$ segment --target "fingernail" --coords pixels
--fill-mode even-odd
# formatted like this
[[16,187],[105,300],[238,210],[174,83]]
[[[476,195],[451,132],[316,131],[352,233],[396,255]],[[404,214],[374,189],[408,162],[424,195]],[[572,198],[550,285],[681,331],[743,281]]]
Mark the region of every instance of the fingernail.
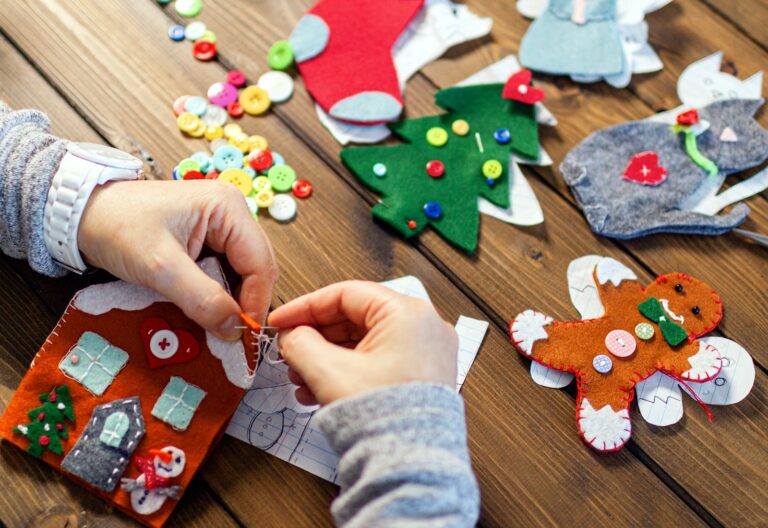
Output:
[[242,334],[242,328],[238,328],[243,324],[238,315],[233,315],[228,318],[214,333],[221,339],[228,341],[235,341],[241,338]]

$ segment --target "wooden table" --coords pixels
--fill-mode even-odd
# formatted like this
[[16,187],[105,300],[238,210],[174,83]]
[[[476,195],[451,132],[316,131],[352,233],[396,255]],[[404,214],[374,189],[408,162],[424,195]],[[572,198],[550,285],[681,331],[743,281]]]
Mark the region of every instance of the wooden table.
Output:
[[[292,101],[276,106],[266,117],[242,119],[245,130],[265,135],[315,187],[315,195],[301,206],[297,220],[288,226],[262,221],[275,246],[282,273],[273,298],[275,305],[332,282],[353,277],[379,281],[410,273],[422,279],[439,309],[451,321],[461,314],[491,320],[490,332],[464,387],[473,460],[483,497],[482,526],[544,525],[765,526],[768,522],[768,386],[765,367],[768,363],[768,252],[734,235],[715,237],[655,236],[625,243],[593,236],[556,168],[523,167],[546,213],[544,225],[522,229],[485,217],[482,221],[480,249],[476,257],[464,256],[430,231],[410,245],[371,221],[369,208],[374,199],[339,162],[339,146],[320,124],[300,80]],[[180,135],[169,106],[179,94],[202,94],[230,68],[240,68],[253,80],[266,69],[266,51],[273,42],[286,36],[312,0],[207,0],[200,17],[219,37],[219,62],[203,63],[193,60],[189,43],[173,43],[166,35],[167,27],[179,20],[171,8],[163,8],[153,1],[0,0],[0,98],[17,108],[32,107],[48,111],[56,134],[66,138],[107,143],[143,157],[153,178],[168,178],[175,163],[206,144]],[[572,258],[592,253],[615,256],[635,268],[644,281],[666,271],[686,271],[710,283],[723,297],[727,313],[718,331],[746,346],[756,361],[757,379],[751,395],[739,405],[713,409],[714,423],[690,400],[682,423],[662,430],[645,424],[635,409],[633,440],[619,453],[599,455],[587,448],[575,432],[573,391],[547,390],[532,383],[527,362],[514,352],[506,337],[507,320],[526,307],[536,307],[562,320],[577,317],[567,296],[565,270]],[[768,9],[764,0],[677,0],[649,18],[651,41],[665,61],[662,73],[635,76],[629,89],[617,90],[602,84],[581,86],[564,79],[537,78],[560,125],[543,129],[542,143],[556,161],[593,130],[677,106],[676,79],[686,65],[715,51],[725,50],[727,68],[743,77],[768,66]],[[319,526],[331,524],[328,508],[336,487],[227,436],[181,501],[172,526]],[[105,276],[49,280],[31,273],[22,261],[0,258],[0,366],[0,403],[4,408],[38,348],[75,290]],[[115,526],[132,524],[48,467],[5,444],[0,451],[0,519],[6,526]],[[512,0],[467,0],[474,12],[495,18],[492,36],[453,49],[408,82],[407,116],[434,114],[433,93],[516,51],[529,22],[516,13]],[[768,204],[765,193],[749,201],[754,210],[744,227],[768,234]],[[768,110],[758,113],[762,126],[768,126]]]

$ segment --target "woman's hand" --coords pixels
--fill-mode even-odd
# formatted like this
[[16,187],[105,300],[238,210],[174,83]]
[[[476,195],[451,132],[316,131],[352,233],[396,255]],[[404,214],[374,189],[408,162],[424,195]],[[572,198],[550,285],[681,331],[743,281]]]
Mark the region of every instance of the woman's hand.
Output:
[[301,404],[325,404],[387,385],[416,381],[439,383],[454,387],[456,382],[458,338],[452,326],[441,318],[432,306],[426,302],[399,294],[374,283],[352,281],[335,284],[299,298],[276,309],[269,317],[269,324],[280,328],[280,343],[282,355],[290,367],[289,374],[291,381],[300,386],[295,393]]
[[[237,339],[241,332],[235,327],[240,325],[238,314],[242,311],[253,312],[262,320],[266,317],[274,284],[278,276],[274,254],[269,241],[262,229],[252,217],[240,192],[230,184],[213,181],[131,181],[109,183],[94,190],[85,209],[78,233],[78,245],[88,264],[104,269],[124,280],[152,288],[179,306],[189,318],[224,339]],[[226,254],[233,269],[243,277],[239,305],[218,283],[206,275],[195,263],[204,243],[217,252]]]

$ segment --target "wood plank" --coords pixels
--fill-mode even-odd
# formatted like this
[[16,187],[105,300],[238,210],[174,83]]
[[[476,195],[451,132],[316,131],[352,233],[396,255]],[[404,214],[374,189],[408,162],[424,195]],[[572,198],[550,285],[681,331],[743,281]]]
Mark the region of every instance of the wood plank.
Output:
[[768,18],[768,7],[763,0],[703,0],[713,9],[724,18],[725,18],[738,27],[740,31],[744,33],[757,42],[762,45],[763,48],[768,49]]
[[[565,523],[577,517],[601,525],[633,522],[639,510],[658,523],[669,523],[681,518],[698,525],[699,519],[628,452],[619,453],[609,462],[598,460],[580,445],[572,425],[572,400],[561,392],[523,391],[526,374],[519,367],[506,372],[498,366],[510,364],[510,351],[501,327],[492,330],[466,388],[475,464],[490,469],[479,474],[485,497],[483,517],[490,524],[509,524],[523,518],[532,524],[550,521]],[[114,2],[107,8],[50,0],[34,4],[2,3],[0,22],[11,37],[107,137],[129,135],[149,150],[165,169],[198,146],[196,142],[179,137],[169,111],[170,102],[185,90],[203,94],[209,84],[223,77],[223,68],[193,62],[187,45],[170,43],[165,35],[168,22],[149,1],[129,6]],[[408,245],[394,239],[370,222],[367,205],[295,138],[274,115],[257,120],[244,120],[247,129],[256,124],[289,157],[301,174],[311,174],[317,193],[302,207],[298,220],[287,227],[263,222],[274,241],[283,276],[275,295],[284,300],[342,278],[363,277],[378,280],[408,273],[419,275],[449,320],[462,313],[478,317],[482,315],[440,272]],[[327,500],[333,488],[284,463],[258,458],[263,455],[239,442],[228,441],[214,456],[205,470],[205,478],[245,525],[261,524],[261,518],[278,521],[289,511],[295,524],[327,524]],[[594,511],[583,510],[584,491],[569,485],[561,476],[580,473],[585,481],[601,484],[590,489],[587,500],[602,506]],[[501,445],[527,445],[532,435],[545,434],[540,449],[522,453],[497,448]],[[532,409],[551,408],[554,415],[522,415],[521,423],[509,424],[505,417],[519,414],[519,406]],[[68,56],[84,56],[84,64],[60,69],[58,62]],[[648,508],[646,496],[654,496],[662,507]],[[544,471],[553,465],[563,470],[555,474]],[[94,91],[97,86],[111,86],[109,91]],[[536,490],[534,499],[526,496],[526,490]],[[38,28],[33,39],[26,27]],[[573,446],[571,454],[562,450],[563,445]],[[517,475],[516,480],[507,480],[507,473]],[[240,478],[232,479],[235,467]]]
[[[423,250],[445,266],[500,317],[510,317],[535,301],[535,305],[566,319],[575,317],[565,290],[565,269],[572,258],[591,252],[613,255],[633,263],[634,245],[618,245],[591,234],[579,212],[563,203],[561,197],[571,197],[555,170],[535,170],[562,195],[553,197],[549,187],[536,178],[531,182],[548,216],[545,225],[530,229],[512,228],[493,220],[483,220],[481,251],[476,258],[464,257],[448,247],[432,232],[422,236]],[[637,262],[656,273],[684,269],[696,261],[696,274],[712,284],[726,296],[729,316],[722,329],[749,347],[758,358],[764,358],[765,334],[754,327],[766,326],[762,316],[741,299],[763,299],[765,292],[761,285],[766,270],[762,250],[733,238],[654,237],[634,244],[650,246]],[[544,79],[549,106],[560,119],[559,127],[544,132],[543,142],[555,159],[562,158],[570,147],[592,131],[605,126],[650,115],[652,109],[629,93],[598,85],[582,87],[557,79]],[[206,5],[205,21],[219,34],[219,49],[224,58],[254,78],[266,68],[263,58],[271,42],[287,35],[303,9],[299,6],[210,0]],[[689,467],[696,459],[678,455],[688,444],[698,446],[699,431],[705,428],[702,416],[694,414],[686,420],[687,430],[673,441],[644,425],[638,426],[637,444],[719,518],[736,523],[764,515],[763,496],[747,500],[748,506],[723,498],[739,488],[732,483],[718,480],[726,465],[708,466],[691,478]],[[510,14],[506,2],[468,2],[478,13],[494,16],[496,43],[480,47],[464,46],[466,53],[456,52],[426,68],[428,80],[418,77],[410,83],[407,97],[407,115],[427,115],[435,111],[431,103],[432,83],[445,87],[511,52],[528,23]],[[744,451],[737,439],[747,438],[748,456],[740,461],[739,470],[760,475],[763,466],[752,463],[763,455],[760,431],[766,425],[766,415],[745,403],[737,410],[725,409],[727,424],[720,420],[713,426],[719,440],[708,448],[735,456]],[[311,103],[303,87],[297,87],[296,102],[275,109],[297,132],[306,133],[324,154],[331,153],[335,169],[359,192],[366,193],[335,160],[339,148],[305,107]],[[270,28],[263,37],[245,42],[238,38],[252,24]],[[758,374],[755,402],[767,381]],[[242,63],[229,57],[242,58],[249,51],[249,60]],[[715,255],[734,255],[725,262]],[[722,278],[724,268],[733,274]],[[274,31],[274,25],[282,25],[282,31]],[[628,255],[621,252],[624,247],[633,252]]]

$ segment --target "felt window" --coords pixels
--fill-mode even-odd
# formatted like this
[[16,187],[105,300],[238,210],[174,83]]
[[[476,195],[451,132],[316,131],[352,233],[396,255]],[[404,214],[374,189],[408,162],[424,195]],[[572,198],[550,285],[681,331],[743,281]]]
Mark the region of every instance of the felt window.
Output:
[[167,423],[177,430],[186,430],[190,423],[200,403],[207,393],[195,385],[188,383],[181,378],[172,376],[152,411],[153,416]]
[[126,352],[114,346],[96,333],[87,331],[82,334],[77,343],[64,357],[59,364],[59,368],[64,374],[80,383],[90,392],[97,396],[101,396],[127,362],[129,357]]
[[118,411],[111,414],[106,418],[105,423],[99,438],[102,443],[115,448],[119,447],[122,440],[129,428],[129,418],[124,412]]

